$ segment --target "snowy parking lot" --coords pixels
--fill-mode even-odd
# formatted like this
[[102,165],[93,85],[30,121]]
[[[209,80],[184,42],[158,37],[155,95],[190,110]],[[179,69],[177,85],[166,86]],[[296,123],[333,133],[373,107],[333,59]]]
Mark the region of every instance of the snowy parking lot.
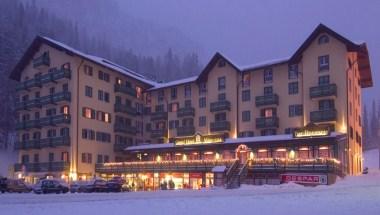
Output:
[[239,189],[232,190],[218,189],[194,191],[187,190],[173,191],[114,193],[49,194],[45,195],[27,194],[0,194],[0,214],[8,215],[17,214],[39,215],[50,214],[58,215],[63,214],[105,214],[109,215],[116,214],[140,214],[158,215],[179,214],[183,215],[192,214],[205,214],[209,215],[218,214],[302,214],[314,215],[329,214],[339,215],[356,214],[375,215],[380,214],[380,171],[370,169],[370,174],[354,177],[350,176],[330,186],[306,187],[294,184],[285,184],[278,186],[243,186]]

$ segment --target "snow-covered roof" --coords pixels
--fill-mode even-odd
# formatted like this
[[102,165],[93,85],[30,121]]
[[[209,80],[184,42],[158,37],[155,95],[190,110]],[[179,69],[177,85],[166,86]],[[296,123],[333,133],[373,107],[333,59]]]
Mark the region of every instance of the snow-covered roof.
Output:
[[190,77],[173,81],[168,82],[164,83],[157,83],[156,82],[155,87],[150,88],[148,91],[153,90],[169,87],[173,86],[177,86],[178,85],[190,83],[196,81],[196,79],[199,77],[197,76],[194,76]]
[[86,54],[67,45],[57,41],[48,37],[42,37],[43,39],[48,41],[69,51],[77,55],[87,59],[103,66],[130,77],[140,81],[147,84],[154,86],[158,83],[157,82],[150,80],[146,77],[127,68],[110,61],[106,59],[100,57],[87,54]]
[[224,172],[227,168],[227,167],[223,165],[221,166],[216,166],[212,168],[211,172]]
[[290,57],[287,57],[283,58],[276,59],[265,61],[258,63],[250,65],[243,66],[239,66],[241,70],[241,71],[252,70],[258,69],[269,66],[277,64],[280,64],[285,63],[289,61]]

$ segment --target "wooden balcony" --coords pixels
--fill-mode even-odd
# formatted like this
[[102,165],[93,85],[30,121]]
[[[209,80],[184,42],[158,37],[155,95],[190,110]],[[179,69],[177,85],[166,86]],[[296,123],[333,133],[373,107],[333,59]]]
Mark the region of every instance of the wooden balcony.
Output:
[[122,104],[115,104],[114,106],[114,110],[115,112],[124,113],[128,114],[132,116],[136,116],[137,113],[136,108],[133,107],[128,105]]
[[115,84],[114,87],[114,92],[119,93],[117,92],[122,93],[129,95],[133,97],[136,97],[137,95],[136,89],[135,89],[131,87],[125,86],[126,85]]
[[212,102],[210,105],[210,112],[225,111],[230,111],[231,109],[231,104],[230,102],[226,100],[221,100],[223,101]]
[[279,96],[276,94],[272,94],[270,95],[258,96],[255,98],[255,102],[257,107],[271,105],[279,105]]
[[70,137],[68,136],[62,136],[58,137],[53,137],[41,139],[37,139],[25,141],[17,142],[16,141],[14,149],[17,150],[21,150],[38,149],[50,147],[69,146],[70,146]]
[[128,134],[135,135],[137,131],[136,127],[130,125],[126,125],[117,123],[115,123],[114,127],[114,131],[117,132],[124,133]]
[[[14,166],[14,168],[15,172],[19,172],[25,170],[25,172],[64,172],[69,171],[70,167],[70,163],[68,162],[58,161],[60,162],[54,162],[34,163],[23,163],[25,164],[20,163],[16,163]],[[24,165],[24,169],[23,167]]]
[[33,67],[36,68],[45,68],[50,66],[50,58],[48,53],[46,52],[44,53],[40,56],[34,59],[33,58],[32,64],[33,62]]
[[178,109],[177,113],[177,117],[194,117],[195,115],[195,111],[194,107],[186,107]]
[[266,117],[256,118],[256,127],[257,129],[272,128],[278,128],[279,126],[279,118],[276,116],[272,116],[274,117]]
[[323,122],[336,121],[337,119],[337,113],[336,109],[329,109],[327,110],[322,110],[310,112],[310,121],[315,123],[319,122]]
[[227,132],[231,130],[230,122],[228,121],[218,121],[210,123],[210,131],[212,132],[216,132],[227,131]]
[[310,88],[310,98],[316,98],[332,96],[337,96],[337,85],[335,84],[330,84],[326,85],[321,85],[313,87]]
[[155,112],[151,113],[151,119],[152,121],[167,120],[168,118],[168,113],[166,112]]

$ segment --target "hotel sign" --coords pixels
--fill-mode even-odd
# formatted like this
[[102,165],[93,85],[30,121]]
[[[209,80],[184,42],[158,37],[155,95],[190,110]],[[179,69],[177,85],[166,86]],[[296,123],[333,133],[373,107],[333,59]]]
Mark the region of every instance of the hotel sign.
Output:
[[315,137],[328,136],[330,135],[330,131],[329,127],[325,126],[319,126],[312,123],[310,123],[303,128],[297,129],[293,132],[293,137],[296,138],[300,138]]
[[197,135],[187,137],[183,137],[175,138],[174,141],[175,145],[179,146],[186,145],[195,145],[202,144],[219,143],[224,142],[225,136],[226,135],[207,135],[195,134]]
[[284,174],[282,175],[281,176],[281,181],[286,183],[291,182],[293,182],[303,184],[315,184],[326,185],[328,184],[327,175],[312,175],[294,174]]

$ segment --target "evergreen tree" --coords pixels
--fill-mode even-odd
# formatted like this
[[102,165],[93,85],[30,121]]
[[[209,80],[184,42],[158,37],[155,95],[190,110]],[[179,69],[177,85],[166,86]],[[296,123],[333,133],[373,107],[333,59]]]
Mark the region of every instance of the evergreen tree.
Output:
[[377,137],[378,130],[379,126],[379,124],[377,116],[376,105],[375,100],[373,100],[372,103],[371,122],[370,120],[370,135],[372,139]]

